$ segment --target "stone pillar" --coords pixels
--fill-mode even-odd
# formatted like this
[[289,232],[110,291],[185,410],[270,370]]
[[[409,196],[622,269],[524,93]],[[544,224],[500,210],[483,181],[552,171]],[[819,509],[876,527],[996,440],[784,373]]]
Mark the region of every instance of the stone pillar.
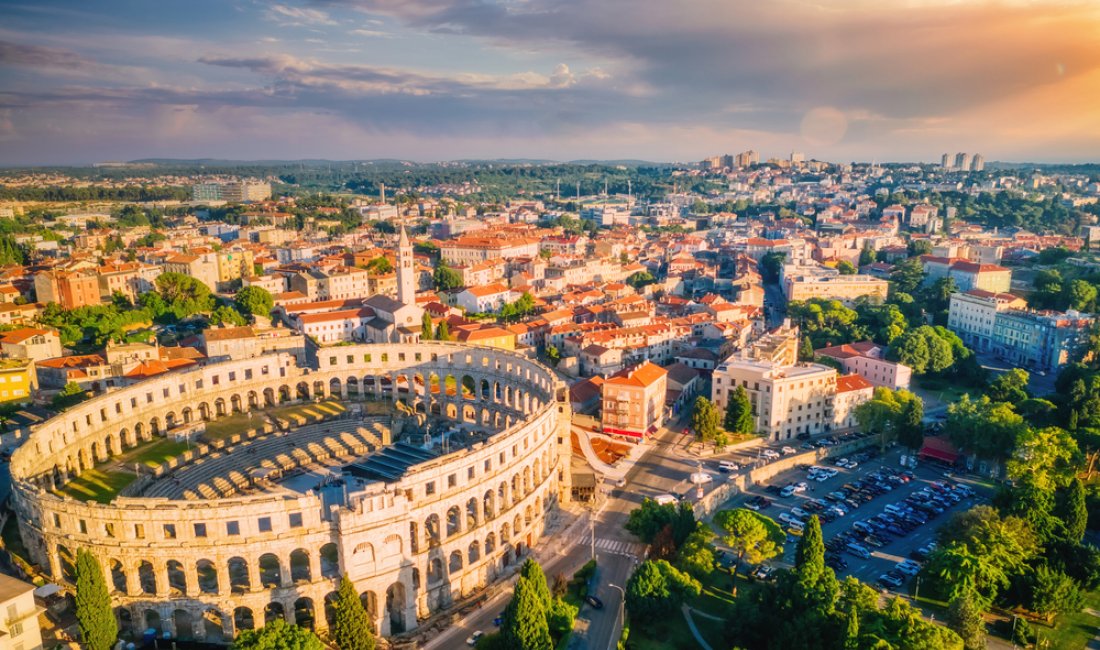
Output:
[[264,590],[263,589],[258,559],[253,559],[248,561],[249,583],[250,591],[255,592]]
[[140,581],[139,569],[140,561],[129,561],[124,566],[126,572],[127,594],[131,596],[141,595],[142,591]]
[[170,593],[170,589],[166,562],[158,560],[154,565],[154,572],[156,580],[156,595],[159,597],[167,597]]
[[48,553],[50,568],[50,574],[54,579],[59,581],[63,580],[63,571],[62,573],[60,558],[55,545],[52,550]]
[[282,557],[278,558],[280,570],[280,587],[290,587],[294,585],[291,573],[291,567],[288,561],[284,561]]
[[[215,565],[217,584],[217,594],[220,596],[228,596],[231,592],[231,581],[228,570],[228,565],[226,560],[217,560]],[[230,611],[230,617],[233,615]]]

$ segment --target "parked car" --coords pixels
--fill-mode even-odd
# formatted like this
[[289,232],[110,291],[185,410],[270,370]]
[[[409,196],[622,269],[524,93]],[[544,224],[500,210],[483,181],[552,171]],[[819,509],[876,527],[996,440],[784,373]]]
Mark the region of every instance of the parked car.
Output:
[[780,453],[784,455],[790,455],[798,452],[792,446],[786,445],[780,449]]
[[900,588],[905,582],[888,573],[887,574],[883,574],[878,577],[878,582],[889,587]]
[[896,565],[895,569],[909,576],[916,576],[920,571],[922,566],[911,560],[903,560]]
[[479,630],[472,633],[471,636],[466,639],[466,644],[471,647],[476,646],[479,639],[485,634]]
[[762,457],[771,460],[777,459],[781,456],[777,452],[771,449],[764,449],[761,453]]

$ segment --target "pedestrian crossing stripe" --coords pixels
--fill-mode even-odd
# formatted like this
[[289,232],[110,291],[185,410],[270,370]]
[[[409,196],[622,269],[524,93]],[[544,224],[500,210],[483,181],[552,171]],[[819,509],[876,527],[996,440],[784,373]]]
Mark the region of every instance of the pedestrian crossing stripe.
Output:
[[636,555],[641,553],[644,549],[644,544],[621,541],[602,538],[597,538],[595,544],[596,548],[605,551],[627,555]]

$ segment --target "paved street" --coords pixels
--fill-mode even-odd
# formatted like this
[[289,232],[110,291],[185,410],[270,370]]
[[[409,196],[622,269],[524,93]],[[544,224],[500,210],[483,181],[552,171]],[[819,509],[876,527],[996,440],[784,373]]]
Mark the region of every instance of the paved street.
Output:
[[[673,430],[665,429],[658,435],[658,443],[638,461],[628,474],[626,486],[613,490],[595,520],[595,548],[599,567],[597,595],[604,603],[603,610],[594,610],[586,604],[580,612],[570,648],[576,650],[605,650],[617,639],[621,622],[619,618],[620,592],[610,585],[624,586],[645,547],[623,528],[629,513],[645,498],[671,492],[686,492],[689,486],[688,478],[696,469],[696,462],[685,457],[668,443],[674,440],[677,425],[672,425]],[[476,630],[494,631],[493,619],[502,612],[511,595],[511,589],[507,589],[487,602],[473,614],[455,623],[447,630],[423,647],[431,649],[463,648],[466,637]],[[550,580],[559,571],[569,577],[590,558],[592,545],[588,526],[580,525],[569,530],[562,542],[562,550],[550,559],[542,558],[544,571]],[[555,537],[546,537],[542,543],[547,548],[555,546]]]

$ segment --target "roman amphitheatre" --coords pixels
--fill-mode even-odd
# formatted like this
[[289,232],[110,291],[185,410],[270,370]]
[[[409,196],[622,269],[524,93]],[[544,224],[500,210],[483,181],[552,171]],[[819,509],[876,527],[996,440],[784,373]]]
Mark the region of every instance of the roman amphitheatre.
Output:
[[81,547],[94,553],[102,565],[122,631],[136,637],[149,628],[176,638],[221,642],[279,617],[320,630],[327,628],[339,576],[350,577],[381,636],[400,635],[471,597],[515,565],[541,537],[548,518],[568,494],[569,406],[564,384],[545,366],[513,352],[441,342],[350,345],[315,349],[302,364],[286,353],[222,362],[125,387],[89,400],[38,426],[12,457],[13,506],[28,555],[57,582],[72,586],[74,553]]

